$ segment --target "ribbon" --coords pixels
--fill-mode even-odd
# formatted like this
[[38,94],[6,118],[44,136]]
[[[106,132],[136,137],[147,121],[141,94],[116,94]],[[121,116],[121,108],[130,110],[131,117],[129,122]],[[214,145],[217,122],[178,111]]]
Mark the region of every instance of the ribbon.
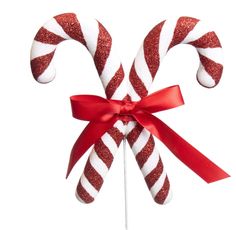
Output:
[[139,101],[134,102],[130,101],[112,100],[105,99],[101,97],[93,95],[78,95],[70,97],[73,117],[80,120],[90,121],[75,143],[72,150],[68,167],[67,176],[68,177],[72,169],[77,162],[94,143],[106,132],[112,127],[116,121],[121,120],[126,123],[130,121],[136,121],[145,128],[167,146],[170,151],[181,161],[205,181],[209,183],[229,177],[229,175],[180,136],[162,121],[151,114],[154,113],[174,108],[184,104],[183,98],[179,86],[175,85],[158,91],[145,97]]

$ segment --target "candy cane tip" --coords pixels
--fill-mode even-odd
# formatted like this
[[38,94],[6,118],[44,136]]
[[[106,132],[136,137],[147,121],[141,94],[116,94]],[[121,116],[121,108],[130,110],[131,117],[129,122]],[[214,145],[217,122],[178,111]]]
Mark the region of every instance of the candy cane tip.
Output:
[[85,204],[85,201],[81,198],[80,197],[77,192],[77,189],[75,192],[75,197],[76,197],[79,202],[80,200],[80,202]]
[[53,68],[51,68],[49,72],[48,70],[47,73],[44,73],[35,80],[38,82],[44,84],[48,83],[54,80],[54,79],[56,75],[56,70]]

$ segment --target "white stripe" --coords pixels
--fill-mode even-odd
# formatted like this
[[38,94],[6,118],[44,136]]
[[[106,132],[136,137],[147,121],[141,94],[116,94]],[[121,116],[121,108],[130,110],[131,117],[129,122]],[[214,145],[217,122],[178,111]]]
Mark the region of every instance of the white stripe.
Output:
[[159,153],[157,149],[155,147],[152,153],[144,164],[141,170],[143,174],[144,178],[145,177],[153,171],[153,169],[155,169],[160,159]]
[[67,34],[66,34],[62,27],[59,25],[55,19],[56,18],[52,18],[51,20],[46,23],[43,27],[49,31],[65,39],[73,39]]
[[38,82],[42,83],[46,83],[50,82],[55,78],[56,72],[55,67],[54,69],[53,61],[51,61],[49,65],[45,70],[37,79]]
[[85,17],[80,17],[77,15],[78,20],[80,23],[81,29],[83,33],[84,38],[86,42],[87,47],[92,56],[94,57],[97,47],[97,43],[99,31],[98,23],[96,20]]
[[200,62],[199,70],[198,68],[197,74],[197,78],[198,80],[203,86],[208,87],[213,87],[215,86],[215,82],[212,78],[206,71],[203,65]]
[[123,135],[125,134],[125,130],[126,126],[124,125],[122,121],[118,120],[114,125],[114,127],[118,129]]
[[109,170],[104,162],[98,157],[97,153],[93,150],[91,154],[90,153],[90,157],[89,159],[92,166],[97,172],[99,174],[104,178],[108,171]]
[[173,38],[175,27],[176,29],[176,23],[177,25],[178,18],[174,18],[166,20],[162,28],[160,35],[159,45],[159,49],[160,61],[162,61],[168,51],[169,46]]
[[132,147],[133,152],[135,156],[142,150],[148,141],[149,137],[150,137],[150,133],[145,129],[143,129],[136,141],[134,143]]
[[133,121],[132,121],[128,123],[126,130],[126,135],[127,135],[132,131],[135,126],[136,126],[137,122]]
[[87,179],[84,174],[81,176],[81,177],[80,181],[82,186],[90,196],[94,198],[94,196],[95,198],[98,192],[90,183]]
[[195,26],[192,31],[190,31],[183,41],[180,43],[184,44],[194,41],[200,38],[207,33],[211,31],[207,25],[201,21],[199,21]]
[[52,52],[56,49],[56,45],[48,44],[47,44],[34,40],[32,46],[31,51],[31,55],[30,60],[32,60],[38,57],[48,54]]
[[155,197],[157,194],[161,189],[163,187],[166,176],[166,172],[164,170],[159,178],[151,188],[150,191],[153,197]]
[[147,88],[147,91],[152,83],[152,77],[146,62],[144,52],[143,45],[142,45],[139,50],[134,62],[134,66],[137,74],[142,81],[145,86],[146,90]]
[[197,48],[198,52],[202,55],[212,60],[217,63],[222,64],[223,64],[223,55],[222,48],[218,47],[219,48]]
[[166,204],[170,202],[172,198],[172,191],[173,190],[169,189],[168,194],[163,204]]
[[107,133],[105,133],[101,138],[101,139],[103,142],[107,147],[110,151],[113,156],[114,156],[117,151],[118,148],[116,143],[112,137]]
[[119,60],[117,59],[117,55],[114,50],[114,46],[112,44],[111,48],[110,53],[106,61],[106,63],[100,77],[104,87],[105,88],[118,70],[121,64]]

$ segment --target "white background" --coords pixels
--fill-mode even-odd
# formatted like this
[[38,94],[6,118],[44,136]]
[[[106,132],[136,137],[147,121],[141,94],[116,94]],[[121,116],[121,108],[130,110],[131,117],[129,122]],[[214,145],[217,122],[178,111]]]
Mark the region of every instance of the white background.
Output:
[[235,57],[236,21],[234,1],[200,0],[196,1],[184,0],[173,1],[167,0],[121,1],[61,0],[30,0],[10,0],[0,2],[1,35],[0,40],[0,109],[0,229],[9,230],[22,229],[27,230],[58,229],[75,230],[110,229],[119,230],[124,229],[124,210],[122,149],[121,147],[95,203],[89,205],[79,204],[74,195],[74,191],[88,156],[88,152],[77,165],[67,181],[65,176],[70,150],[77,137],[86,123],[72,119],[68,96],[81,93],[105,95],[91,59],[83,46],[70,41],[61,44],[55,56],[55,64],[57,68],[57,78],[49,85],[39,85],[32,77],[29,64],[30,47],[37,30],[52,16],[65,12],[82,13],[101,21],[111,34],[120,54],[122,61],[127,72],[144,37],[151,28],[159,22],[171,16],[192,16],[208,22],[217,33],[224,48],[225,66],[222,80],[216,88],[209,90],[200,86],[195,79],[196,71],[199,63],[198,56],[194,49],[188,46],[179,46],[170,51],[161,66],[151,91],[175,84],[180,84],[186,105],[157,115],[216,163],[231,174],[231,178],[208,185],[180,162],[160,143],[159,148],[170,179],[173,192],[173,200],[166,207],[155,204],[151,197],[131,151],[127,149],[128,161],[128,194],[129,230],[157,229],[164,230],[178,229],[185,230],[214,229],[236,230],[236,179],[235,134],[236,126],[234,109],[236,94]]

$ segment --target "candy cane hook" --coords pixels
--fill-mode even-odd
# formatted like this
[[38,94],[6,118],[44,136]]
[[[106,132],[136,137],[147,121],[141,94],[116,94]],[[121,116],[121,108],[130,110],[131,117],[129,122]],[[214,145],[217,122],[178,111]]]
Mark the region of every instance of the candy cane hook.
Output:
[[[122,88],[127,86],[123,83],[124,75],[123,68],[115,53],[111,36],[100,22],[86,18],[78,16],[72,13],[67,13],[65,14],[59,15],[50,20],[40,29],[36,35],[32,46],[31,55],[31,67],[34,78],[41,83],[47,83],[53,80],[55,76],[55,69],[52,62],[57,46],[63,41],[72,39],[77,41],[85,46],[93,58],[97,70],[108,98],[116,99],[125,98],[127,90]],[[78,184],[76,191],[76,197],[81,201],[87,203],[92,202],[100,189],[103,183],[104,178],[108,171],[113,161],[114,156],[124,136],[125,126],[121,121],[117,121],[113,127],[98,140],[93,149],[88,160],[83,174]]]
[[[154,79],[159,68],[160,64],[164,57],[171,48],[179,44],[189,44],[196,48],[200,59],[200,65],[197,74],[197,80],[202,86],[210,88],[217,85],[221,77],[223,69],[222,60],[222,51],[220,41],[215,33],[207,28],[205,24],[197,19],[189,17],[181,17],[176,20],[167,20],[160,23],[151,30],[145,38],[143,43],[138,52],[131,69],[129,77],[130,83],[129,94],[132,100],[139,100],[148,94],[148,90]],[[155,148],[155,143],[150,133],[135,122],[130,122],[127,137],[129,143],[133,151],[137,161],[145,178],[146,182],[155,201],[161,204],[167,202],[170,198],[170,187],[169,182],[159,155]]]

